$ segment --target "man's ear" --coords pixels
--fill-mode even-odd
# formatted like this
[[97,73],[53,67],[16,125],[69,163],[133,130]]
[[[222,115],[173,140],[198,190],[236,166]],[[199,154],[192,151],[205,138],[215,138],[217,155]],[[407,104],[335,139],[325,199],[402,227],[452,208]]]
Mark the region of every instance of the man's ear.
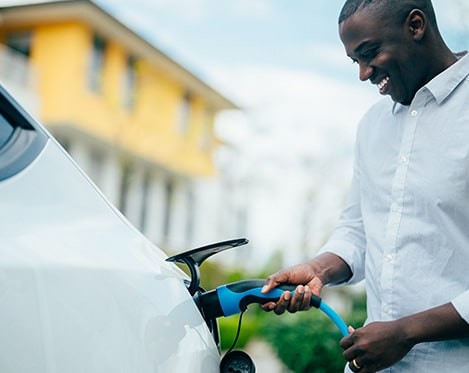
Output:
[[419,41],[422,40],[426,30],[427,25],[427,21],[425,13],[419,9],[413,9],[409,14],[407,18],[406,23],[408,27],[411,34],[415,41]]

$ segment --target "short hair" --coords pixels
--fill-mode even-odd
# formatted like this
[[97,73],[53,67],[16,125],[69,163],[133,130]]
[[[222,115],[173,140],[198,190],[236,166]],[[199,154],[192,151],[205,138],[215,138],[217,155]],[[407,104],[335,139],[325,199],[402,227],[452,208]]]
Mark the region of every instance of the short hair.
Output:
[[399,21],[403,22],[412,9],[420,9],[426,14],[432,26],[437,28],[437,24],[435,12],[431,0],[347,0],[342,8],[339,17],[339,24],[357,12],[368,7],[377,14],[395,15]]

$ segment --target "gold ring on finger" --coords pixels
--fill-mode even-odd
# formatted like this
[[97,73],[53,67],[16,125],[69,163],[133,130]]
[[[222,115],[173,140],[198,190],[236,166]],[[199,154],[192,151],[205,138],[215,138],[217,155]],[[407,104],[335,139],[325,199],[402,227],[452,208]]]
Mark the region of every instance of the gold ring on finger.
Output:
[[356,369],[360,370],[361,368],[361,366],[357,363],[356,359],[354,359],[352,360],[352,364]]

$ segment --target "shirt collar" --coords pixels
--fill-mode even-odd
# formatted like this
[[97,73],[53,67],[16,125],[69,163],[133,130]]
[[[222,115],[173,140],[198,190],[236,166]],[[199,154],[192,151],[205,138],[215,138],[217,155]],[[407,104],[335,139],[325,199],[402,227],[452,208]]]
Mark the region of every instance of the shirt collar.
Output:
[[469,74],[469,56],[468,51],[456,54],[459,60],[434,78],[425,86],[432,94],[438,104],[441,104],[456,88]]
[[[469,74],[469,53],[466,51],[455,54],[458,59],[459,60],[434,78],[418,91],[417,94],[423,90],[428,90],[434,97],[437,103],[441,104],[456,88]],[[393,114],[397,114],[401,109],[407,106],[395,102],[392,109]]]

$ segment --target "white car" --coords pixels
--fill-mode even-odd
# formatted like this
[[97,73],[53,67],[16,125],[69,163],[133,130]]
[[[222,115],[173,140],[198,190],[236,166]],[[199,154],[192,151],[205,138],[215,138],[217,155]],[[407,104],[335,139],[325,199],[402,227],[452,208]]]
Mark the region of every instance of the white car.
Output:
[[0,357],[0,373],[78,372],[83,373],[201,372],[206,373],[221,371],[216,325],[205,321],[186,286],[187,276],[172,263],[168,262],[166,254],[156,247],[139,232],[108,201],[44,127],[31,118],[9,94],[4,87],[0,86]]

